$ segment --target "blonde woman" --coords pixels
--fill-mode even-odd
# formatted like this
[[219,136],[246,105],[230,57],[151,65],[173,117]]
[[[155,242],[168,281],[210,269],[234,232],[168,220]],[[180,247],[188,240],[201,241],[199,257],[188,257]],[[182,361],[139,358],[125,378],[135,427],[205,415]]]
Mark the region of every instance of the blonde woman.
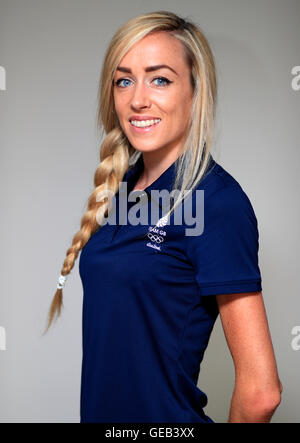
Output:
[[[235,366],[235,386],[227,422],[269,422],[280,401],[282,387],[279,379],[262,296],[261,276],[258,261],[258,234],[256,217],[250,201],[240,185],[211,155],[217,91],[214,58],[207,40],[197,25],[166,10],[141,15],[128,21],[114,35],[106,52],[99,87],[99,124],[106,136],[101,146],[100,159],[94,178],[95,188],[88,201],[88,207],[63,264],[56,293],[49,312],[48,329],[55,315],[60,315],[62,304],[62,289],[80,251],[79,271],[83,286],[83,352],[81,382],[81,422],[186,422],[215,423],[204,411],[208,398],[197,385],[200,367],[216,318],[220,314],[225,335]],[[153,191],[173,192],[167,211]],[[148,208],[147,222],[138,224],[134,220]],[[190,223],[183,217],[181,223],[175,223],[175,216],[182,215],[187,207]],[[157,218],[149,218],[155,207]]]

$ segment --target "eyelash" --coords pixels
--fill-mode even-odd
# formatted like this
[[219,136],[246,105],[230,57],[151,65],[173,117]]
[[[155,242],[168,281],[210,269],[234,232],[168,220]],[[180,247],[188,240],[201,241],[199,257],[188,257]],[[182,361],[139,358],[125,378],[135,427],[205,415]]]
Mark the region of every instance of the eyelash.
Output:
[[[165,81],[167,83],[164,85],[159,85],[159,87],[165,87],[169,85],[171,83],[173,83],[171,81],[164,77],[156,77],[152,80],[155,80],[160,79]],[[125,88],[119,85],[121,81],[126,80],[130,81],[129,79],[125,78],[121,78],[119,79],[115,82],[114,83],[115,86],[119,87],[124,89]]]

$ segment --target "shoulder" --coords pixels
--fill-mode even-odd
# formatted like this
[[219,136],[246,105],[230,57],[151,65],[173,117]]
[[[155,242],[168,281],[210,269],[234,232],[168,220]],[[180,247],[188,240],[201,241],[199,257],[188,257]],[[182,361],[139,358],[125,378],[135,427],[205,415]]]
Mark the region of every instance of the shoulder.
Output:
[[222,166],[214,160],[209,168],[203,179],[196,185],[196,190],[200,190],[204,191],[204,202],[205,208],[215,215],[225,213],[230,213],[247,212],[253,216],[255,216],[253,207],[247,194],[240,183]]
[[[185,227],[187,242],[195,243],[196,239],[202,242],[219,242],[221,237],[234,242],[238,237],[244,239],[247,237],[255,242],[258,237],[258,223],[254,209],[245,191],[235,178],[218,163],[217,161],[196,187],[192,194],[191,203],[193,216],[192,221],[187,217],[189,221]],[[189,207],[183,209],[188,211]]]

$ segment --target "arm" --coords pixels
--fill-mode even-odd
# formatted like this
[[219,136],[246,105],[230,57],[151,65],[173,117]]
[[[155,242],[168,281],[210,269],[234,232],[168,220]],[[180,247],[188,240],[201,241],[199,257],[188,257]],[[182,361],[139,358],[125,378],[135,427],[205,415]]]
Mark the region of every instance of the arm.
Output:
[[235,368],[235,385],[230,408],[228,423],[239,422],[268,423],[281,400],[282,385],[279,379],[274,352],[272,344],[263,300],[261,292],[241,294],[228,294],[216,295],[221,320],[227,343],[233,359]]

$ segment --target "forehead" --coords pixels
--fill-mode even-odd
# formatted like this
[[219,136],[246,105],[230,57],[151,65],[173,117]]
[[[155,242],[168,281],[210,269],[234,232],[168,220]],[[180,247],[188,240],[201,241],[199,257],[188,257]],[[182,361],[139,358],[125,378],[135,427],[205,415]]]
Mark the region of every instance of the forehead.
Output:
[[181,42],[167,32],[156,32],[146,36],[137,43],[124,55],[119,64],[121,66],[129,67],[130,64],[136,64],[140,67],[152,64],[159,64],[167,62],[173,66],[179,66],[185,63],[184,50]]

